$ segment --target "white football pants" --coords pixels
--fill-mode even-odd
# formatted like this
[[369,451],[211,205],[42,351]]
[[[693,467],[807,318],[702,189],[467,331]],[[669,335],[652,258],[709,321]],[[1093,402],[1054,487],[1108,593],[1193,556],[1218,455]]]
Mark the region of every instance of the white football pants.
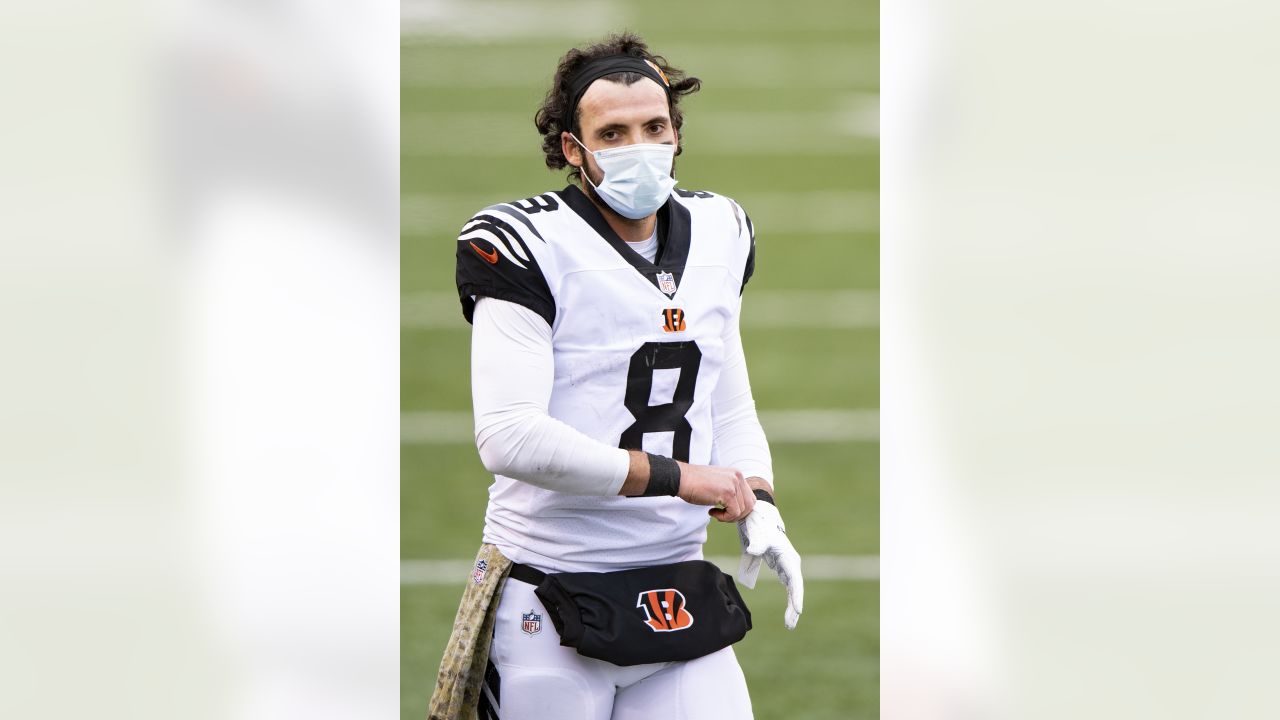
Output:
[[656,718],[667,720],[751,720],[752,710],[744,676],[731,646],[696,660],[624,667],[579,655],[574,649],[561,646],[555,626],[530,584],[508,578],[498,609],[490,662],[480,705],[479,720],[636,720]]

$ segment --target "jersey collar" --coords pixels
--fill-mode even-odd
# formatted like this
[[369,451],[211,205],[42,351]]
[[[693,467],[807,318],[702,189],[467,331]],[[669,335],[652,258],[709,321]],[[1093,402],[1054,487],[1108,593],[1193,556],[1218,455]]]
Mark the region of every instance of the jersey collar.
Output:
[[[570,184],[556,194],[626,261],[661,292],[659,273],[670,274],[677,290],[689,255],[691,236],[690,212],[672,197],[657,211],[658,252],[655,257],[655,262],[651,263],[630,248],[609,225],[600,211],[576,185]],[[674,291],[666,294],[670,297],[674,295]]]

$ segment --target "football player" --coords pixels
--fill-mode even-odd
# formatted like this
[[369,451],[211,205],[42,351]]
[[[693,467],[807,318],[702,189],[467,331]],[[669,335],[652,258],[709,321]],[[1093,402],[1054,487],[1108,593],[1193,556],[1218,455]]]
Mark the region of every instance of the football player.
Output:
[[[663,566],[701,558],[709,519],[737,524],[744,552],[739,579],[753,587],[761,560],[774,568],[789,594],[784,624],[794,628],[804,605],[800,558],[787,538],[775,504],[770,452],[754,407],[739,330],[740,297],[754,270],[754,229],[745,211],[728,196],[677,188],[672,165],[680,152],[681,98],[699,89],[700,81],[667,64],[634,34],[621,34],[564,55],[536,119],[548,168],[570,168],[567,188],[482,209],[464,224],[457,243],[457,283],[464,315],[472,325],[472,381],[476,441],[483,464],[495,476],[486,513],[482,553],[473,578],[477,591],[468,589],[449,650],[489,654],[470,680],[478,685],[479,716],[508,719],[751,718],[748,690],[731,645],[692,659],[625,666],[586,656],[564,645],[533,579],[500,576],[514,563],[540,573],[612,572]],[[702,608],[656,604],[631,611],[654,632],[676,632],[697,621]],[[436,715],[445,680],[444,667],[431,712]],[[481,637],[459,638],[463,625]]]

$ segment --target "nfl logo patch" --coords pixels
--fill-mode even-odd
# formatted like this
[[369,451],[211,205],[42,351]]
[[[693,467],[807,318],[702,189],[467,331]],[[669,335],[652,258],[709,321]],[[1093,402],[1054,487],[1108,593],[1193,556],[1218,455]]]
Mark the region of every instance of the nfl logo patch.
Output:
[[531,609],[529,613],[522,614],[522,631],[526,634],[531,636],[537,634],[541,631],[542,619],[542,615],[535,612]]
[[486,560],[480,558],[476,564],[472,574],[472,579],[474,584],[478,585],[483,582],[487,574],[488,565]]
[[668,295],[674,294],[677,289],[673,273],[663,272],[659,271],[656,276],[660,291]]

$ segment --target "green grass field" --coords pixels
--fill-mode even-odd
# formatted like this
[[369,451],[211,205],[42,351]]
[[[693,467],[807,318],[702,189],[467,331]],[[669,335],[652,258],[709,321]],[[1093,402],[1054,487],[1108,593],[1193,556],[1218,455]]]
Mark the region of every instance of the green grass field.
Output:
[[[776,411],[874,411],[878,406],[878,338],[874,300],[878,282],[878,8],[871,2],[804,1],[774,4],[663,1],[646,3],[511,3],[513,21],[533,23],[520,29],[474,31],[503,20],[496,16],[470,25],[455,18],[402,37],[402,287],[406,306],[402,340],[402,410],[461,420],[460,431],[413,437],[402,446],[402,556],[406,559],[469,559],[479,543],[488,479],[471,444],[457,439],[469,435],[469,336],[454,294],[454,238],[463,221],[484,204],[524,197],[565,185],[564,174],[545,170],[531,119],[561,53],[575,44],[601,36],[604,25],[638,31],[671,62],[703,80],[703,91],[686,100],[685,152],[677,161],[681,188],[707,188],[739,200],[755,221],[758,241],[757,271],[745,294],[744,337],[755,395],[768,431],[791,440],[771,440],[781,509],[801,555],[861,556],[878,554],[878,446],[875,433],[860,432],[812,443],[783,426]],[[743,592],[755,616],[755,628],[738,647],[758,718],[870,718],[878,716],[878,584],[875,580],[809,579],[804,617],[794,633],[783,629],[784,592],[767,569],[756,589]],[[402,719],[421,720],[466,575],[452,583],[402,585]],[[707,554],[736,555],[737,537],[730,527],[713,526]],[[518,9],[541,6],[561,25]]]

